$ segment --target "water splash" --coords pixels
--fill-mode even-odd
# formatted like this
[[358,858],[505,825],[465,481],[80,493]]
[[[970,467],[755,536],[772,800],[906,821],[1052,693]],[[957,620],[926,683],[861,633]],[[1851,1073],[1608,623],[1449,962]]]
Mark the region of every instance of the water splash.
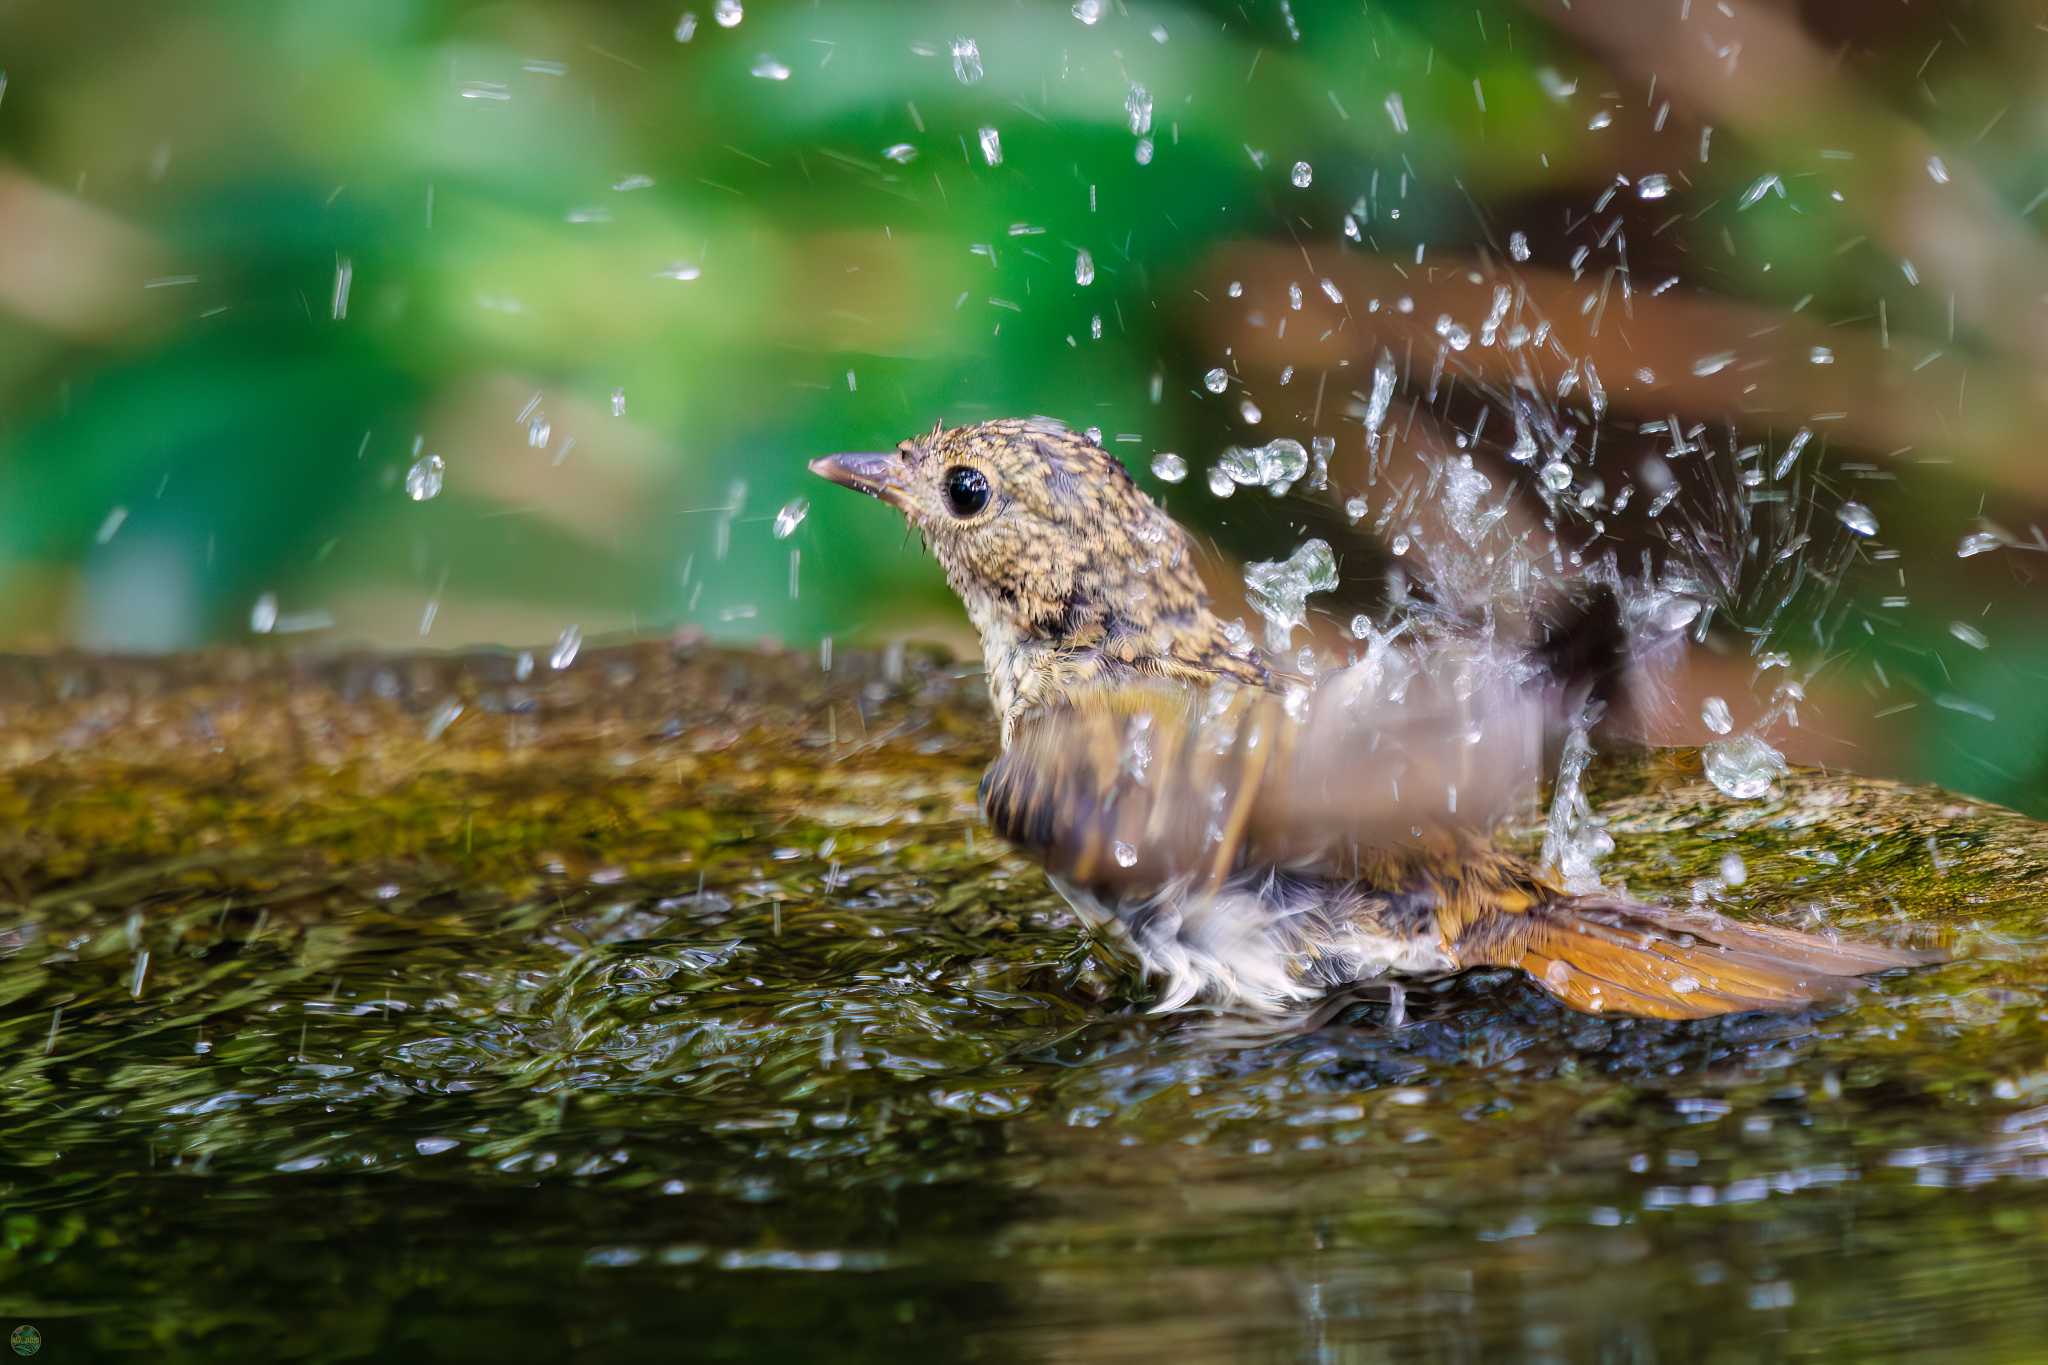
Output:
[[1339,583],[1335,554],[1327,542],[1312,538],[1301,545],[1287,560],[1258,562],[1247,565],[1244,575],[1250,604],[1266,622],[1267,648],[1278,652],[1291,648],[1293,632],[1307,622],[1307,598],[1315,593],[1333,591]]
[[439,454],[427,454],[414,462],[405,474],[404,489],[411,501],[420,502],[431,500],[439,495],[443,488],[445,480],[445,462]]

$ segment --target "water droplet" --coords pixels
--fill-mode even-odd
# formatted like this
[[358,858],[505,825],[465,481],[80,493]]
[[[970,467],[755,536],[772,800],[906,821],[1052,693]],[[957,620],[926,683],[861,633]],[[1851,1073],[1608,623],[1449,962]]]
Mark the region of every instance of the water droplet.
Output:
[[1852,501],[1843,503],[1837,512],[1838,520],[1854,534],[1861,537],[1872,537],[1878,532],[1879,526],[1874,514],[1862,504]]
[[1572,472],[1568,464],[1561,460],[1553,459],[1544,464],[1539,471],[1539,476],[1546,487],[1555,492],[1562,492],[1568,489],[1572,481]]
[[1177,454],[1170,452],[1162,452],[1154,457],[1151,463],[1151,470],[1155,477],[1168,484],[1178,484],[1184,480],[1188,472],[1187,462]]
[[694,12],[684,12],[680,17],[674,29],[674,39],[680,43],[688,43],[693,39],[698,25],[698,18]]
[[1384,107],[1397,134],[1407,134],[1408,124],[1402,97],[1397,91],[1387,94],[1384,103]]
[[409,498],[417,503],[435,498],[443,489],[445,478],[445,461],[437,454],[428,454],[415,462],[408,470],[404,480],[404,488]]
[[1510,234],[1509,243],[1509,253],[1512,259],[1518,262],[1527,262],[1530,258],[1530,249],[1526,234],[1520,231],[1515,231]]
[[1692,364],[1692,374],[1697,377],[1711,376],[1725,369],[1736,361],[1736,352],[1724,351],[1699,357]]
[[560,671],[569,668],[578,656],[582,642],[582,633],[579,626],[572,624],[563,630],[549,658],[550,669]]
[[984,126],[979,129],[978,137],[980,149],[987,165],[992,167],[1002,164],[1003,152],[999,132],[992,126]]
[[1293,164],[1290,174],[1290,182],[1295,188],[1302,189],[1309,188],[1313,182],[1313,169],[1310,163],[1306,161],[1298,161]]
[[786,539],[794,533],[806,518],[810,509],[809,499],[802,497],[798,497],[785,504],[778,512],[773,525],[773,534],[776,539]]
[[611,414],[615,417],[623,417],[626,413],[626,395],[623,387],[616,387],[611,393]]
[[885,158],[897,164],[908,164],[917,157],[919,151],[910,143],[896,143],[885,148],[882,153]]
[[788,80],[791,73],[789,67],[771,55],[764,54],[755,61],[750,73],[757,78],[780,82]]
[[1353,496],[1347,500],[1344,506],[1344,510],[1348,520],[1354,524],[1362,520],[1368,515],[1369,507],[1366,499],[1362,496]]
[[1335,451],[1336,443],[1334,438],[1326,435],[1313,436],[1310,443],[1312,466],[1311,486],[1319,489],[1327,487],[1329,461]]
[[1959,543],[1957,553],[1958,558],[1967,558],[1986,553],[2000,547],[2005,542],[1998,534],[1987,532],[1974,532],[1964,536]]
[[1470,456],[1464,456],[1446,472],[1443,495],[1447,519],[1455,532],[1469,545],[1475,545],[1507,513],[1505,503],[1490,507],[1481,507],[1481,500],[1492,487],[1490,479],[1474,467]]
[[1637,181],[1636,188],[1639,199],[1646,200],[1657,200],[1667,196],[1671,188],[1668,175],[1659,173],[1643,176]]
[[1811,430],[1802,427],[1790,441],[1787,448],[1774,467],[1773,477],[1778,480],[1783,480],[1790,471],[1811,438]]
[[1724,855],[1720,861],[1719,868],[1720,879],[1728,886],[1733,887],[1741,886],[1746,882],[1748,874],[1745,862],[1739,854],[1731,852]]
[[1949,632],[1954,638],[1971,647],[1980,650],[1988,648],[1990,642],[1983,632],[1964,622],[1956,621],[1950,623]]
[[1133,136],[1145,136],[1151,132],[1153,115],[1153,100],[1148,90],[1142,85],[1134,83],[1129,88],[1125,102],[1129,130]]
[[1247,397],[1240,402],[1240,417],[1247,425],[1258,425],[1262,419],[1262,411],[1254,401]]
[[1073,17],[1085,25],[1093,26],[1099,22],[1103,13],[1103,0],[1075,0],[1071,10]]
[[1373,375],[1373,383],[1364,420],[1368,443],[1375,442],[1388,414],[1397,376],[1391,352],[1383,348],[1380,352]]
[[1819,365],[1832,365],[1835,361],[1835,355],[1830,348],[1823,346],[1813,346],[1809,353],[1810,364]]
[[982,79],[984,68],[978,44],[972,37],[961,36],[954,39],[951,48],[954,75],[962,85],[970,85]]
[[416,1140],[415,1145],[417,1151],[420,1155],[427,1156],[437,1155],[450,1150],[459,1145],[457,1139],[445,1137],[423,1137]]
[[1339,584],[1335,555],[1328,543],[1316,538],[1304,542],[1286,561],[1255,562],[1246,566],[1245,577],[1250,605],[1267,621],[1268,648],[1284,650],[1290,646],[1292,631],[1306,622],[1306,599],[1311,594],[1334,590]]
[[1095,278],[1095,266],[1091,253],[1084,248],[1077,250],[1074,273],[1077,285],[1084,287],[1091,285]]
[[1210,393],[1220,394],[1224,392],[1228,385],[1228,374],[1223,368],[1213,368],[1204,375],[1203,382],[1205,387]]
[[1937,184],[1946,184],[1950,182],[1951,175],[1943,159],[1938,155],[1933,155],[1928,158],[1926,165],[1927,172],[1931,180]]
[[1739,800],[1751,800],[1767,796],[1775,779],[1787,770],[1782,754],[1756,735],[1744,734],[1711,742],[1701,750],[1705,773],[1714,786],[1726,795]]
[[1343,296],[1333,281],[1326,277],[1320,280],[1319,287],[1326,297],[1334,304],[1341,305],[1344,301]]
[[1709,730],[1718,735],[1727,735],[1732,729],[1732,716],[1730,708],[1725,699],[1719,696],[1709,696],[1702,701],[1701,720]]
[[279,614],[278,599],[274,593],[264,593],[258,597],[251,610],[250,617],[250,628],[253,633],[262,634],[269,634],[275,629]]
[[716,0],[713,11],[715,21],[721,27],[729,29],[737,26],[742,22],[744,15],[744,7],[740,0]]
[[1213,496],[1220,498],[1230,497],[1235,491],[1238,484],[1229,472],[1219,465],[1210,467],[1207,478],[1209,489]]
[[1775,192],[1782,200],[1786,194],[1781,179],[1775,174],[1766,174],[1754,180],[1738,199],[1737,212],[1744,211],[1758,203],[1768,193]]
[[1138,862],[1138,854],[1136,848],[1128,842],[1119,840],[1114,843],[1113,849],[1115,860],[1120,867],[1127,868],[1133,867]]

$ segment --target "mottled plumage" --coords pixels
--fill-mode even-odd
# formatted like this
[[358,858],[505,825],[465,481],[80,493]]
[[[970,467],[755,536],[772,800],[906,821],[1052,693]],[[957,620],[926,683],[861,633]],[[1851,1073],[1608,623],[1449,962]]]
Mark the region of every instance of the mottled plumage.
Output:
[[1477,966],[1516,966],[1573,1008],[1672,1018],[1794,1007],[1843,993],[1857,976],[1929,960],[1927,956],[1603,897],[1576,897],[1488,840],[1490,829],[1532,787],[1542,728],[1564,702],[1554,672],[1560,652],[1453,641],[1400,660],[1378,659],[1305,687],[1275,672],[1214,614],[1187,535],[1104,450],[1054,422],[1008,419],[930,433],[887,454],[835,455],[813,462],[816,473],[895,505],[931,549],[980,634],[1004,749],[982,783],[983,806],[993,828],[1038,859],[1080,914],[1121,931],[1162,987],[1162,1008],[1194,1002],[1261,1015],[1303,1008],[1334,992],[1389,976],[1429,977]]

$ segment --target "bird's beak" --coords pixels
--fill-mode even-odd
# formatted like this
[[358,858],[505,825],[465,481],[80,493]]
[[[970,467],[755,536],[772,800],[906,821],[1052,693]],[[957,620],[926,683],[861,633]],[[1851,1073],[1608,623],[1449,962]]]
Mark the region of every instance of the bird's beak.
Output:
[[901,510],[906,507],[908,488],[904,481],[902,464],[896,455],[884,453],[844,453],[824,456],[809,462],[811,471],[837,484],[877,498]]

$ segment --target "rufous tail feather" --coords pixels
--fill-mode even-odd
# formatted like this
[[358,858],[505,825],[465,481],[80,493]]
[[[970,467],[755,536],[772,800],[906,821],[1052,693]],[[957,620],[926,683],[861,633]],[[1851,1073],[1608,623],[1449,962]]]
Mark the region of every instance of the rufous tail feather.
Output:
[[1450,947],[1462,966],[1509,966],[1525,971],[1551,995],[1576,1010],[1663,1019],[1693,1019],[1746,1011],[1785,1011],[1843,997],[1866,975],[1943,961],[1945,954],[1842,940],[1765,925],[1741,923],[1711,912],[1667,909],[1611,897],[1595,896],[1554,900],[1522,912],[1487,911],[1474,920]]

